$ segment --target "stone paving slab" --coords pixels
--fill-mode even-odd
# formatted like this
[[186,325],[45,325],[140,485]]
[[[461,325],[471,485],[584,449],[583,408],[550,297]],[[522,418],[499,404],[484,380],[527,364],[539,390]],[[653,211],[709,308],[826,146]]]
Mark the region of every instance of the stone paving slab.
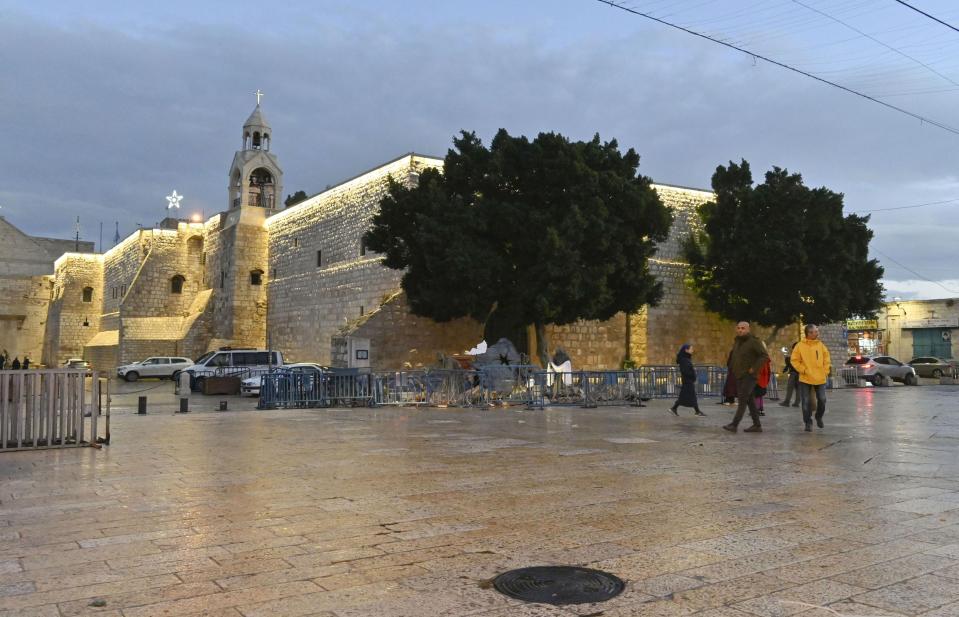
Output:
[[[804,433],[798,410],[769,404],[762,435],[721,431],[733,410],[704,402],[708,418],[669,414],[666,401],[652,401],[647,408],[553,409],[359,409],[255,411],[251,400],[231,399],[228,413],[198,400],[194,414],[173,415],[173,396],[157,387],[150,415],[133,415],[136,391],[117,396],[112,445],[104,448],[0,454],[0,617],[254,617],[581,616],[720,617],[951,616],[959,611],[959,389],[921,386],[831,392],[825,429]],[[491,590],[490,579],[509,568],[563,563],[605,569],[627,580],[627,591],[607,603],[559,607],[521,603]]]

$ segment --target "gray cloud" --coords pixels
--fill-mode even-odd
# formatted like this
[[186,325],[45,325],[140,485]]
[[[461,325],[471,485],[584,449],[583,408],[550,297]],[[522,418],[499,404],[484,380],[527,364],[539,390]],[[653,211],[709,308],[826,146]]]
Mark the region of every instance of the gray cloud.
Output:
[[[599,19],[623,20],[584,1],[580,12],[593,28],[578,30],[573,9],[545,22],[514,20],[502,15],[444,17],[439,7],[429,19],[404,20],[399,8],[372,16],[343,6],[325,16],[296,4],[283,17],[284,28],[201,17],[187,23],[111,24],[104,19],[52,20],[7,10],[0,24],[0,55],[5,61],[0,103],[5,111],[5,146],[0,153],[7,180],[0,190],[3,215],[32,234],[70,236],[76,215],[81,215],[86,239],[96,239],[99,220],[111,238],[115,219],[126,234],[138,224],[151,225],[165,214],[165,195],[175,188],[186,196],[184,214],[202,209],[207,215],[226,207],[227,171],[257,87],[268,93],[262,107],[274,128],[273,148],[285,170],[286,193],[301,189],[311,193],[409,150],[442,155],[459,129],[475,130],[487,141],[498,127],[525,134],[552,129],[580,139],[598,133],[642,154],[642,172],[662,182],[707,188],[715,165],[746,157],[757,179],[773,164],[801,172],[809,185],[824,185],[846,194],[848,210],[864,210],[959,197],[954,152],[959,139],[861,100],[697,40],[642,23],[595,28]],[[932,278],[959,278],[944,256],[951,250],[958,204],[874,215],[875,248]],[[925,112],[948,119],[954,108],[934,102]],[[912,277],[886,262],[891,277],[902,280]]]

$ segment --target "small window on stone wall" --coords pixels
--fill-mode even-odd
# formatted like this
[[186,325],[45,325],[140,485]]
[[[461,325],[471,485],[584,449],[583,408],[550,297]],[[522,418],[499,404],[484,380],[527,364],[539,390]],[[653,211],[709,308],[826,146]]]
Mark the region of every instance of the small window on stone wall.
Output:
[[316,266],[321,268],[322,264],[322,251],[318,250],[316,254]]
[[250,272],[250,285],[262,285],[262,281],[263,271],[258,269]]
[[181,294],[183,290],[183,286],[185,279],[182,275],[175,275],[171,280],[171,293],[176,294]]
[[93,294],[93,287],[87,287],[83,289],[82,296],[82,301],[87,303],[92,302]]

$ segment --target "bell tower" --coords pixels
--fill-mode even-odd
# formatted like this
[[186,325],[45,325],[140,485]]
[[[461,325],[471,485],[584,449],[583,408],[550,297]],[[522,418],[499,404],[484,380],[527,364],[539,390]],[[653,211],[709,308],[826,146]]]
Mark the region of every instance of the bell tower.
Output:
[[242,149],[236,152],[230,169],[228,194],[230,210],[248,206],[263,208],[271,213],[282,208],[282,171],[275,155],[270,152],[272,130],[261,109],[260,102],[263,93],[257,90],[257,105],[243,126]]

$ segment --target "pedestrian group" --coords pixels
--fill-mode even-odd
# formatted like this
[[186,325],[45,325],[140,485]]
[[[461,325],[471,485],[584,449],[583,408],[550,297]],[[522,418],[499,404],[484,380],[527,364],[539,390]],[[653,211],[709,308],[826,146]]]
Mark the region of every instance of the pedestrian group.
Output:
[[[742,321],[736,324],[736,335],[727,359],[727,377],[723,388],[721,405],[737,405],[733,420],[721,428],[733,433],[738,432],[739,425],[748,411],[752,423],[743,432],[757,433],[763,431],[761,419],[764,414],[764,399],[772,376],[770,357],[765,343],[751,333],[750,323]],[[819,338],[819,328],[811,324],[804,327],[804,339],[793,344],[786,358],[783,374],[787,376],[786,398],[779,405],[789,406],[794,397],[794,407],[801,405],[805,431],[811,431],[813,419],[819,428],[824,428],[823,418],[826,410],[826,384],[831,371],[831,358],[828,350]],[[678,417],[678,407],[692,407],[696,416],[706,416],[699,408],[696,392],[697,375],[692,360],[695,345],[684,342],[677,354],[676,361],[680,368],[681,386],[679,396],[669,410]]]

